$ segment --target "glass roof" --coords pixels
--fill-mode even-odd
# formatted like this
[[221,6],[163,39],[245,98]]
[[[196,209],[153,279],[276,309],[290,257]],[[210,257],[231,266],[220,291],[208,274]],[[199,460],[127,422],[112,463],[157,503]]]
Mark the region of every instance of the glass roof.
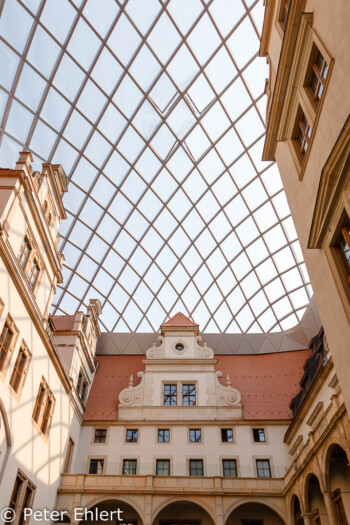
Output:
[[257,57],[264,12],[263,0],[4,0],[0,22],[0,71],[1,165],[14,167],[20,149],[30,149],[35,157],[35,170],[44,162],[61,163],[69,179],[68,193],[63,197],[68,218],[61,226],[61,245],[65,255],[62,285],[57,288],[53,313],[72,313],[93,297],[102,300],[101,330],[150,332],[158,330],[160,323],[179,311],[191,316],[205,332],[271,332],[290,329],[299,322],[313,294],[276,164],[261,161],[264,140],[266,100],[264,86],[268,71],[265,59]]

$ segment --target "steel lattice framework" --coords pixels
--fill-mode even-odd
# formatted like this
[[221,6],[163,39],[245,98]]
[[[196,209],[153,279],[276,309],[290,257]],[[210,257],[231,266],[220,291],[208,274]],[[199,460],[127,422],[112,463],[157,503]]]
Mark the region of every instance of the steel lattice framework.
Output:
[[72,313],[93,298],[100,298],[103,307],[102,330],[154,332],[162,322],[179,310],[194,318],[205,332],[264,332],[285,330],[299,323],[312,293],[297,237],[276,165],[260,161],[265,133],[265,109],[264,82],[269,73],[264,59],[257,57],[264,10],[260,0],[6,0],[1,4],[0,36],[0,70],[1,165],[13,166],[20,148],[31,149],[39,167],[42,161],[61,163],[69,178],[69,189],[64,201],[68,217],[62,227],[62,248],[65,254],[64,280],[55,297],[54,313]]

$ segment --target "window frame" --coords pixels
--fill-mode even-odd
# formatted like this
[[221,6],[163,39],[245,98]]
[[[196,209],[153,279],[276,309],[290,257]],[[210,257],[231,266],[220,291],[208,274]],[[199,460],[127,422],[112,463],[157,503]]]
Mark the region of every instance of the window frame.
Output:
[[[204,475],[204,460],[201,458],[189,458],[188,461],[188,472],[190,477],[203,477]],[[202,464],[201,465],[201,474],[195,474],[191,473],[192,471],[192,465],[194,462]]]
[[[158,428],[157,431],[157,443],[164,444],[169,444],[171,441],[171,429],[169,428]],[[169,434],[169,439],[167,441],[163,440],[164,441],[159,441],[159,433],[162,432],[166,432],[166,430]]]
[[[156,476],[170,476],[171,474],[171,462],[170,458],[156,458],[155,473]],[[158,466],[160,462],[167,462],[168,468],[168,473],[163,474],[165,473],[160,474],[158,471]]]
[[[188,443],[202,444],[204,442],[203,437],[202,429],[200,428],[189,428],[188,431]],[[195,439],[192,439],[191,437],[191,433],[195,433]],[[199,441],[197,438],[197,433],[199,433]]]
[[[233,428],[227,427],[222,427],[221,429],[220,427],[220,432],[221,442],[222,444],[233,443],[235,442],[234,437]],[[223,432],[227,432],[230,431],[232,436],[232,439],[226,439],[224,440],[223,436]]]
[[[24,508],[32,508],[34,502],[36,487],[28,477],[19,469],[18,469],[13,487],[11,494],[9,503],[8,507],[14,510],[15,514],[15,517],[12,523],[14,525],[24,524],[23,518]],[[17,494],[15,498],[14,497],[16,486],[18,479],[21,484],[18,490]],[[30,491],[30,495],[29,500],[27,499],[28,491]],[[5,525],[11,523],[5,521]]]
[[[103,475],[105,472],[105,468],[106,464],[105,457],[89,457],[88,459],[89,461],[88,466],[89,464],[88,473],[90,475]],[[91,472],[91,468],[93,462],[100,462],[100,465],[96,463],[97,468],[97,472]]]
[[[255,444],[265,444],[268,442],[267,437],[266,427],[253,427],[251,428],[252,442]],[[255,431],[262,431],[264,435],[264,440],[255,440]]]
[[[137,458],[123,458],[122,461],[122,475],[129,475],[129,476],[133,475],[137,475],[138,463],[138,462]],[[131,473],[125,472],[126,468],[125,469],[127,461],[128,462],[133,462],[133,463],[135,467],[135,472]]]
[[[271,462],[270,458],[262,458],[260,457],[255,459],[256,477],[261,478],[266,478],[268,479],[273,477],[272,475],[272,471]],[[258,466],[258,462],[263,462],[267,464],[268,468],[268,471],[269,475],[267,476],[263,475],[263,476],[258,474],[262,472],[261,471],[267,470],[264,466],[262,469]]]
[[32,420],[34,425],[37,429],[40,434],[47,440],[48,439],[53,418],[56,400],[46,381],[43,376],[39,386],[39,387],[32,415]]
[[[14,351],[16,345],[17,339],[19,332],[9,313],[5,320],[2,328],[0,334],[0,373],[5,377],[7,373]],[[8,334],[10,334],[10,336],[6,347],[4,347],[3,343]]]
[[[130,443],[134,444],[139,442],[139,429],[137,428],[127,428],[125,431],[125,443],[130,444]],[[128,437],[128,433],[131,433],[132,435],[130,439]],[[136,440],[134,437],[134,433],[136,433]]]
[[[32,355],[30,351],[24,341],[23,339],[17,354],[16,360],[13,367],[9,383],[12,392],[15,398],[19,401],[28,375],[28,371],[31,363]],[[18,368],[20,363],[19,359],[22,354],[24,357],[24,361],[21,369]],[[14,387],[16,378],[18,378],[17,388]]]
[[[163,386],[163,406],[178,406],[178,387],[177,383],[165,383],[164,381]],[[166,387],[170,387],[175,387],[173,391],[171,391],[171,388],[169,393],[166,393]],[[169,399],[169,403],[166,402],[167,399]],[[174,395],[175,393],[175,399],[173,399]],[[176,401],[173,404],[172,401]]]
[[[237,458],[228,458],[224,457],[226,458],[221,458],[222,476],[223,477],[238,477],[238,467]],[[234,465],[235,475],[225,475],[225,468],[224,463],[228,461],[233,462],[234,462]]]
[[[107,442],[108,430],[107,428],[103,428],[95,427],[93,430],[93,438],[92,442],[95,444],[106,444]],[[104,436],[104,440],[96,440],[97,436],[96,433],[101,431],[105,432]]]
[[69,473],[71,466],[75,443],[71,437],[69,437],[64,465],[63,469],[63,473]]
[[79,399],[83,406],[84,406],[87,399],[87,396],[89,384],[87,377],[84,371],[82,366],[81,366],[79,371],[76,388],[76,392]]
[[[182,382],[181,385],[181,405],[184,406],[196,406],[197,404],[197,392],[196,383],[192,383]],[[192,387],[192,391],[188,392],[184,394],[184,389],[186,389],[187,386],[187,388]],[[188,399],[188,403],[184,403],[184,399]],[[194,397],[194,402],[190,402],[193,397]]]

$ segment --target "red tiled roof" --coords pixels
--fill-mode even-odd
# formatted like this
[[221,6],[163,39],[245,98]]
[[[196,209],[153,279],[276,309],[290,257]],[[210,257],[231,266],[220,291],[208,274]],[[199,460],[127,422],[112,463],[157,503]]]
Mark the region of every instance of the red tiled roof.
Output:
[[182,327],[186,326],[190,327],[196,327],[200,326],[192,321],[182,313],[178,311],[178,313],[165,323],[162,324],[161,327]]
[[[225,384],[226,373],[230,375],[232,386],[240,391],[242,395],[243,416],[244,420],[275,420],[292,419],[292,414],[289,408],[289,404],[292,398],[300,390],[299,383],[304,371],[303,366],[306,360],[311,354],[311,350],[257,355],[227,355],[215,356],[219,360],[215,368],[223,373],[222,383]],[[144,369],[142,362],[144,355],[105,355],[97,357],[100,364],[91,390],[84,415],[84,419],[88,421],[104,420],[108,421],[116,419],[119,392],[128,386],[130,375],[133,374],[135,387],[139,382],[137,372]]]
[[59,315],[57,316],[51,316],[50,318],[54,325],[55,329],[55,331],[65,331],[72,330],[74,326],[75,316],[73,315]]

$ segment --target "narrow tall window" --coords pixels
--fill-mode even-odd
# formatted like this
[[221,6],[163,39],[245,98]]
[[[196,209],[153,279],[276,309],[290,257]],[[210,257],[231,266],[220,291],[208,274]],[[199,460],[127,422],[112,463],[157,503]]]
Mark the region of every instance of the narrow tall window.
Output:
[[260,477],[270,478],[271,476],[270,461],[267,459],[256,459],[257,476]]
[[329,68],[329,65],[326,61],[321,53],[316,46],[313,53],[313,57],[310,70],[309,77],[308,85],[310,88],[314,99],[318,102],[322,95],[323,91]]
[[176,406],[177,404],[177,385],[175,384],[164,384],[164,398],[163,402],[164,406]]
[[193,384],[183,384],[182,387],[182,402],[183,406],[192,406],[196,405],[196,392],[195,385]]
[[237,467],[236,460],[234,459],[224,459],[222,460],[223,468],[223,476],[226,477],[237,477]]
[[23,525],[25,522],[25,514],[24,516],[25,509],[31,508],[32,500],[33,500],[34,490],[32,486],[28,484],[27,484],[23,501],[18,522],[18,525]]
[[23,385],[24,379],[24,374],[28,366],[27,366],[30,358],[28,352],[22,347],[19,351],[14,367],[10,381],[11,386],[16,393],[18,392],[20,386]]
[[137,467],[137,460],[135,459],[126,459],[124,460],[123,461],[123,469],[122,474],[125,475],[136,475]]
[[290,7],[290,0],[282,0],[282,2],[279,20],[281,24],[283,31],[285,31],[289,11]]
[[170,474],[170,460],[168,459],[157,459],[156,462],[156,475],[165,476],[169,476]]
[[203,460],[198,460],[190,459],[189,462],[189,475],[192,476],[202,476],[204,475],[203,466]]
[[335,246],[339,255],[344,271],[347,280],[350,285],[350,219],[348,219],[344,225],[341,229],[338,241]]
[[44,434],[48,433],[50,419],[53,407],[53,402],[50,396],[48,397],[47,397],[41,425],[41,429]]
[[38,423],[45,394],[45,387],[42,383],[39,388],[38,394],[36,400],[34,409],[33,414],[33,418],[36,423]]
[[24,269],[28,260],[29,255],[30,253],[31,247],[27,237],[24,237],[18,256],[18,260],[21,267]]
[[90,462],[89,470],[89,474],[103,474],[104,463],[104,459],[91,459]]
[[11,344],[14,334],[10,327],[10,324],[6,321],[0,336],[0,371],[3,369],[5,362],[7,356],[10,350],[11,346]]
[[304,112],[300,110],[296,128],[296,133],[295,138],[298,149],[301,155],[304,156],[308,148],[312,131]]
[[[17,525],[22,525],[25,523],[24,516],[24,510],[27,508],[32,508],[35,491],[35,487],[27,477],[22,473],[18,471],[12,492],[10,501],[8,506],[15,511],[18,518]],[[5,522],[6,525],[10,523],[10,521]]]
[[78,376],[78,378],[76,390],[79,398],[82,403],[84,403],[86,397],[88,385],[87,380],[81,369]]
[[18,503],[22,488],[24,484],[25,480],[23,477],[18,474],[16,478],[14,486],[9,504],[9,507],[14,510],[15,510]]
[[66,457],[64,466],[63,473],[69,473],[71,465],[72,458],[74,446],[74,443],[72,439],[70,437],[68,444]]
[[29,285],[32,290],[35,288],[35,284],[36,284],[39,272],[39,267],[37,262],[36,259],[33,259],[27,278],[29,283]]

